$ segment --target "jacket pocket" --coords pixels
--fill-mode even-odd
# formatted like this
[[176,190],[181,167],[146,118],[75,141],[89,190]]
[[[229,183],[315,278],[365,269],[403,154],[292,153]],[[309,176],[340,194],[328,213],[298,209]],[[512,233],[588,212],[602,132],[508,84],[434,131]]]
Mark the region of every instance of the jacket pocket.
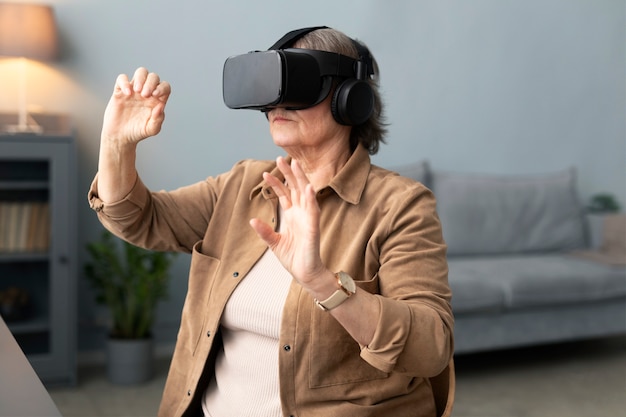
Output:
[[181,324],[178,336],[177,344],[194,355],[198,345],[207,316],[208,309],[206,305],[209,299],[211,291],[220,262],[219,259],[208,256],[201,253],[201,241],[194,245],[192,253],[187,293],[182,311]]
[[[386,378],[389,374],[373,367],[360,357],[360,346],[336,320],[328,313],[315,308],[311,320],[311,351],[309,361],[310,379],[309,384],[311,388],[363,382]],[[357,286],[371,293],[378,293],[378,280],[376,276],[372,281],[356,281]]]

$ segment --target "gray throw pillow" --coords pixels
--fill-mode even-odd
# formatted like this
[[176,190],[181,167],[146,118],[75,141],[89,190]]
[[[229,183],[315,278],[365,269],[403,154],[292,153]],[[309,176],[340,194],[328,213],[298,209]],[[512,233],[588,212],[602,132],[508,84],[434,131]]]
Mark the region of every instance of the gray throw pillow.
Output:
[[566,251],[585,246],[583,211],[578,199],[576,189],[576,170],[572,168],[565,171],[551,174],[518,176],[506,175],[463,174],[438,171],[432,171],[432,187],[437,200],[437,209],[440,216],[449,255],[504,254],[555,251]]

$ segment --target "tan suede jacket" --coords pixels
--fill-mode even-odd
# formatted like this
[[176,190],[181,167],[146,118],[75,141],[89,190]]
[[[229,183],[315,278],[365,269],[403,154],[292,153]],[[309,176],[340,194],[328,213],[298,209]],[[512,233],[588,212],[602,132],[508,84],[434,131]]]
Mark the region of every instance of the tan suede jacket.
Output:
[[[279,345],[280,396],[284,415],[301,417],[420,416],[450,415],[454,396],[453,343],[453,317],[450,306],[451,294],[447,278],[446,251],[433,193],[421,184],[370,164],[368,152],[360,146],[327,188],[317,191],[321,211],[321,257],[327,267],[334,271],[343,270],[353,277],[360,288],[380,296],[381,313],[372,343],[362,347],[327,313],[315,306],[313,298],[296,282],[292,283],[284,308]],[[162,251],[183,251],[192,253],[187,295],[183,309],[179,333],[159,412],[162,417],[201,415],[200,399],[213,371],[214,355],[220,346],[220,319],[229,296],[267,248],[249,225],[249,219],[256,217],[277,226],[278,200],[272,189],[262,181],[262,172],[269,171],[281,178],[274,161],[242,161],[225,174],[170,192],[150,192],[139,180],[126,198],[114,204],[104,204],[97,196],[97,175],[89,193],[90,204],[106,227],[117,235],[140,246]]]

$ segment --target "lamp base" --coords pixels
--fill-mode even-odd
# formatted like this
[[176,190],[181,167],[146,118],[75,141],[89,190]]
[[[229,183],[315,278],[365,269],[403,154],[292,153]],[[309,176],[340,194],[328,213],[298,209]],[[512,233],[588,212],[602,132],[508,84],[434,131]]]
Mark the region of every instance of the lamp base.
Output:
[[43,135],[44,131],[43,127],[38,124],[30,115],[27,115],[27,120],[22,123],[10,125],[5,126],[4,132],[11,134],[28,134]]

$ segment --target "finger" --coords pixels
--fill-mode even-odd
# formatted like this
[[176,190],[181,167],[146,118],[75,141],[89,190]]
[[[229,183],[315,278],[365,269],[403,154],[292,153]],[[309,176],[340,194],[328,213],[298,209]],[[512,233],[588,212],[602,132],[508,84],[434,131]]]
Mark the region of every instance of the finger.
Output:
[[120,74],[116,79],[115,85],[114,88],[114,93],[122,93],[125,95],[130,95],[132,92],[131,85],[127,75],[125,74]]
[[168,98],[171,93],[171,86],[168,82],[164,81],[161,81],[157,86],[152,93],[152,96],[158,98],[163,101],[167,101]]
[[291,199],[291,195],[289,190],[278,178],[266,172],[263,175],[264,180],[271,186],[275,193],[278,197],[282,208],[285,210],[289,209],[292,205]]
[[280,235],[274,231],[274,229],[266,223],[258,219],[255,218],[250,220],[250,224],[260,238],[271,248],[276,246],[280,240]]
[[295,179],[297,183],[298,190],[302,191],[303,196],[307,187],[310,183],[299,162],[294,159],[291,165],[291,170]]
[[161,109],[153,109],[151,115],[151,116],[146,125],[146,131],[148,136],[154,136],[161,132],[165,117],[165,114],[161,107]]
[[159,84],[160,82],[160,77],[155,73],[149,73],[147,76],[142,88],[141,93],[142,96],[147,98],[153,95],[153,93]]
[[148,73],[147,69],[143,67],[139,67],[135,72],[132,79],[133,90],[138,93],[142,91],[148,75]]
[[309,183],[305,188],[304,197],[306,204],[306,210],[310,213],[316,213],[316,218],[320,211],[319,204],[316,197],[316,193],[313,185]]
[[158,130],[160,131],[160,126],[163,122],[165,117],[165,113],[164,111],[165,107],[165,103],[159,103],[153,107],[151,114],[150,123],[151,123],[158,126]]
[[294,175],[291,167],[284,157],[277,157],[277,166],[285,178],[288,187],[292,190],[297,190],[298,183]]

